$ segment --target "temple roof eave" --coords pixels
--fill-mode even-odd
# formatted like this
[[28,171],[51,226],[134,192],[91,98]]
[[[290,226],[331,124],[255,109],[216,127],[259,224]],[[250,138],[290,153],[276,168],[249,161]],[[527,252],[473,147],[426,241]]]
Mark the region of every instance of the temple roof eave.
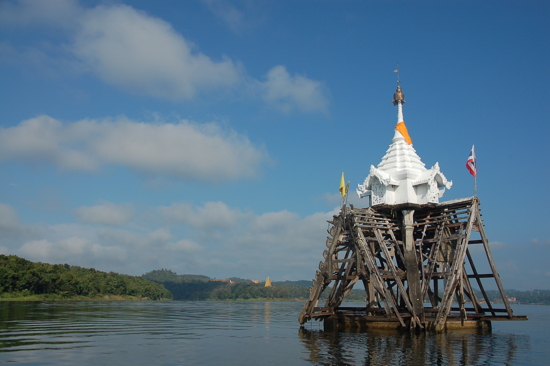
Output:
[[359,197],[362,198],[370,194],[371,189],[372,191],[372,185],[375,180],[377,180],[385,186],[391,185],[395,186],[399,186],[400,182],[394,179],[387,173],[371,165],[369,175],[365,179],[363,184],[358,184],[356,191]]
[[365,180],[365,184],[368,189],[371,189],[371,185],[374,178],[376,178],[385,186],[391,185],[398,186],[399,186],[400,182],[396,180],[391,176],[387,173],[371,165],[369,174]]
[[432,181],[436,182],[438,187],[445,187],[446,189],[450,189],[452,185],[452,181],[448,181],[445,176],[440,170],[439,163],[438,165],[437,161],[433,167],[423,172],[416,180],[412,182],[412,185],[415,186],[422,184],[428,183]]

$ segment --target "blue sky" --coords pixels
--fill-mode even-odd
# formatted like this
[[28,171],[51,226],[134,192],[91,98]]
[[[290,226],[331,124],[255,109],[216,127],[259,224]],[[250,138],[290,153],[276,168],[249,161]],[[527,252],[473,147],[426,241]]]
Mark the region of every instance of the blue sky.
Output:
[[[453,185],[442,200],[473,196],[473,179],[464,166],[473,143],[478,157],[478,194],[494,256],[505,287],[521,289],[549,288],[550,233],[547,228],[550,124],[547,111],[550,53],[550,4],[546,1],[183,1],[0,1],[0,253],[19,255],[34,261],[69,264],[137,275],[159,268],[220,278],[233,276],[254,279],[291,280],[312,279],[325,246],[327,223],[340,204],[338,186],[342,170],[353,189],[367,177],[370,165],[377,165],[391,142],[397,112],[391,101],[396,84],[397,61],[405,98],[404,115],[415,149],[429,169],[436,161]],[[349,200],[358,207],[365,204],[352,193]]]

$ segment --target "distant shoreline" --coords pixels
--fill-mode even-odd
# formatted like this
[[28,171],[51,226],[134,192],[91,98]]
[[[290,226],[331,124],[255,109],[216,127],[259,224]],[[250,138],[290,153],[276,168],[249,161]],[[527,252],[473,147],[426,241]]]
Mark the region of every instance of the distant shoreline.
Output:
[[156,300],[145,297],[126,296],[112,295],[108,295],[89,297],[82,296],[70,297],[64,297],[54,294],[42,294],[38,295],[18,296],[12,296],[12,294],[2,294],[0,298],[0,302],[17,302],[44,301],[172,301],[172,299],[160,299]]
[[[110,273],[64,264],[35,263],[13,255],[0,255],[0,301],[116,301],[209,301],[304,302],[309,298],[310,282],[305,280],[280,282],[272,281],[266,286],[258,282],[234,277],[222,280],[216,280],[204,275],[179,275],[169,270],[154,270],[139,277],[109,272]],[[541,305],[550,305],[550,290],[539,290],[520,291],[506,290],[508,301],[512,304]],[[353,289],[345,298],[345,302],[364,303],[365,291],[360,289]],[[490,301],[494,299],[501,299],[500,293],[495,290],[487,290],[483,295],[474,289],[477,299],[485,298]],[[498,306],[502,302],[490,302]]]
[[[83,296],[66,298],[60,297],[54,294],[47,294],[16,297],[10,297],[3,293],[3,297],[0,297],[0,302],[37,302],[44,301],[61,302],[63,301],[68,302],[91,301],[97,302],[106,301],[104,302],[113,301],[173,301],[177,302],[182,301],[190,302],[188,301],[219,302],[305,302],[307,299],[287,298],[271,298],[239,299],[204,299],[196,300],[182,299],[178,300],[166,299],[153,300],[153,299],[128,296],[108,295],[93,297],[81,297]],[[540,303],[523,303],[515,302],[510,305],[523,305],[548,306],[548,304]],[[361,301],[350,301],[349,302],[357,303]],[[497,306],[500,303],[490,303]]]

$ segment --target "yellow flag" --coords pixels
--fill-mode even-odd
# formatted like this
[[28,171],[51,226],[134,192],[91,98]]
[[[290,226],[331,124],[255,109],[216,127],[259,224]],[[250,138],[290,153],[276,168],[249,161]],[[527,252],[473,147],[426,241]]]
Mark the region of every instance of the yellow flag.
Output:
[[396,130],[400,132],[400,134],[404,137],[406,142],[410,145],[412,144],[412,140],[409,135],[408,132],[407,127],[406,127],[404,122],[400,122],[395,126]]
[[343,198],[344,197],[347,195],[345,181],[344,177],[344,173],[342,173],[340,184],[339,190]]

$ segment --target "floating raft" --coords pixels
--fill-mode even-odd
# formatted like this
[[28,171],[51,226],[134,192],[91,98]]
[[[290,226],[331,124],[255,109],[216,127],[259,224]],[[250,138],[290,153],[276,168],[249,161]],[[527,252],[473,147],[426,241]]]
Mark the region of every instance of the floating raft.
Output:
[[[477,196],[440,203],[388,205],[384,204],[363,208],[344,205],[339,215],[333,217],[326,244],[327,248],[324,252],[310,290],[310,295],[299,317],[299,323],[303,324],[310,320],[323,320],[325,330],[374,328],[393,329],[417,329],[441,331],[456,329],[490,329],[491,321],[510,320],[527,320],[526,316],[514,315],[496,269],[483,225]],[[365,290],[365,307],[343,307],[342,302],[360,280]],[[500,294],[499,306],[493,305],[485,290],[487,281],[493,281]],[[478,266],[484,258],[485,273],[479,272],[474,261],[474,256]],[[324,291],[328,292],[327,300],[320,300]],[[479,290],[477,296],[474,288]]]

